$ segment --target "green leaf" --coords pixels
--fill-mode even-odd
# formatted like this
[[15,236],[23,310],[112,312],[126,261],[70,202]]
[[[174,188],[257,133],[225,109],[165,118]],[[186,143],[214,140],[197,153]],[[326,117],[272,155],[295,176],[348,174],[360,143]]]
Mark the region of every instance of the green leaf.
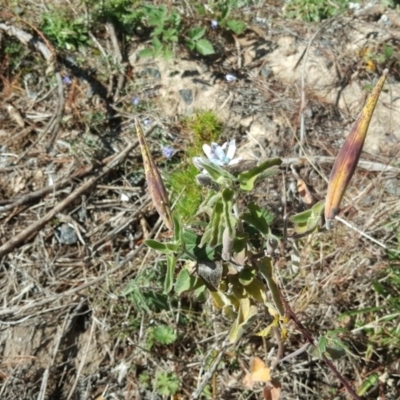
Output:
[[170,28],[168,29],[163,31],[163,40],[166,41],[176,42],[177,41],[173,39],[176,38],[177,40],[177,33],[176,29],[172,28]]
[[199,287],[194,290],[194,295],[197,297],[199,301],[205,301],[205,299],[206,299],[204,295],[205,295],[206,285],[200,285]]
[[196,42],[189,39],[187,39],[186,42],[187,45],[190,50],[193,51],[195,49],[196,43]]
[[165,5],[163,5],[159,7],[154,7],[149,14],[149,24],[153,26],[156,26],[164,23],[164,21],[167,15],[167,10]]
[[267,211],[269,210],[262,209],[256,204],[253,202],[248,204],[249,213],[242,214],[241,218],[261,233],[264,237],[270,234],[269,225],[273,220],[273,216]]
[[193,260],[201,261],[202,260],[206,261],[210,261],[214,259],[215,249],[209,248],[211,247],[207,244],[202,249],[199,245],[202,237],[203,236],[197,235],[192,232],[184,230],[182,237],[185,248],[185,254],[189,256]]
[[225,20],[229,15],[231,11],[231,8],[227,5],[226,4],[222,11],[221,18],[221,20]]
[[166,254],[170,254],[178,251],[179,250],[179,246],[173,243],[162,243],[158,241],[151,239],[145,240],[145,244],[149,247],[155,250]]
[[194,159],[200,167],[205,169],[212,178],[213,180],[217,182],[221,180],[221,178],[225,178],[231,180],[232,182],[236,182],[237,181],[236,177],[231,174],[231,173],[219,166],[211,162],[211,161],[204,157],[195,157]]
[[176,257],[173,255],[167,255],[167,269],[165,278],[164,283],[164,294],[166,294],[170,293],[173,287],[173,283],[176,264]]
[[249,297],[253,298],[259,303],[263,304],[268,307],[273,309],[275,308],[271,303],[267,301],[266,290],[266,288],[263,282],[262,282],[257,278],[255,278],[247,285],[244,288]]
[[239,281],[241,285],[246,286],[250,284],[253,280],[255,276],[255,270],[252,268],[243,268],[239,273]]
[[261,163],[257,166],[247,171],[240,173],[238,177],[240,183],[240,187],[242,190],[249,191],[253,190],[255,184],[258,179],[269,177],[273,176],[279,173],[279,169],[275,168],[282,163],[282,159],[276,158],[274,159],[270,159],[265,161]]
[[194,276],[190,274],[188,270],[184,269],[182,269],[179,273],[175,283],[175,292],[179,295],[185,292],[193,290],[195,287],[197,279]]
[[295,215],[291,216],[289,219],[295,226],[296,233],[301,234],[312,231],[316,228],[319,223],[322,214],[324,210],[324,201],[320,201],[314,205],[311,209],[307,210]]
[[374,373],[368,376],[368,377],[363,383],[357,391],[357,395],[359,396],[363,396],[373,387],[379,383],[379,375],[378,373]]
[[197,27],[189,30],[188,35],[191,40],[196,41],[203,37],[205,33],[205,28]]
[[158,395],[165,396],[170,396],[176,394],[179,389],[179,379],[175,373],[162,372],[158,372],[156,375],[156,379],[155,388]]
[[183,230],[180,216],[175,213],[172,214],[173,223],[174,229],[173,227],[174,233],[174,238],[176,243],[180,244],[180,243],[184,244],[182,238]]
[[249,298],[241,298],[240,303],[239,312],[237,318],[232,326],[228,336],[230,343],[236,343],[241,337],[245,331],[248,326],[253,322],[257,315],[258,311],[256,306],[252,305]]
[[246,24],[243,22],[235,20],[229,20],[227,21],[226,22],[226,26],[230,29],[236,34],[239,35],[244,32],[246,28]]
[[203,247],[207,243],[212,249],[219,245],[222,241],[222,237],[223,229],[222,224],[223,220],[222,215],[223,217],[223,204],[221,198],[214,206],[211,216],[210,221],[204,233],[200,243],[199,247]]
[[180,251],[180,245],[175,243],[165,243],[167,250],[169,250],[171,252],[176,253]]
[[384,44],[384,52],[386,60],[390,59],[392,56],[394,51],[393,47],[386,44]]
[[325,353],[327,345],[327,339],[323,336],[319,338],[317,346],[318,350],[320,356]]
[[177,338],[177,336],[172,327],[165,325],[159,325],[154,328],[153,332],[153,336],[156,342],[160,343],[161,344],[167,345],[171,344],[175,342]]
[[279,314],[282,318],[285,314],[285,310],[281,298],[280,294],[280,290],[273,277],[272,263],[270,257],[263,257],[257,261],[257,265],[262,276],[266,279],[268,287],[270,291],[272,296],[273,302]]
[[235,235],[233,246],[233,253],[232,260],[238,265],[245,265],[246,261],[247,261],[247,245],[249,241],[249,237],[247,233],[243,232],[236,232]]
[[199,53],[204,56],[210,55],[215,53],[215,51],[212,44],[206,39],[201,39],[196,42],[196,49],[198,52]]
[[235,192],[231,189],[225,188],[222,192],[222,197],[224,213],[225,224],[229,231],[229,234],[232,239],[234,236],[234,226],[236,223],[236,219],[233,215],[232,211],[233,207],[233,200]]
[[149,48],[146,48],[138,52],[139,57],[143,58],[148,57],[153,57],[154,55],[153,49]]

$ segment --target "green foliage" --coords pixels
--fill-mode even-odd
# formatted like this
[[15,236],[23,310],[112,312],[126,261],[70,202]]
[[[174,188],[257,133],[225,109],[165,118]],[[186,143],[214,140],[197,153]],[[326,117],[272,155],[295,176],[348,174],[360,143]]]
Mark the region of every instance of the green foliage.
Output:
[[144,389],[148,389],[150,386],[151,382],[151,378],[148,372],[143,372],[139,375],[139,379],[140,387]]
[[26,56],[27,49],[20,41],[16,41],[11,37],[5,35],[2,39],[2,45],[0,48],[0,58],[8,61],[11,71],[13,71],[19,67],[21,62]]
[[337,330],[329,331],[324,335],[319,337],[316,349],[312,349],[311,353],[315,353],[319,358],[324,355],[333,360],[341,358],[349,351],[348,347],[340,337],[340,333],[341,335],[347,332],[343,329],[339,329]]
[[[41,26],[42,30],[57,47],[72,50],[89,44],[88,27],[85,22],[90,21],[91,28],[102,25],[107,22],[113,23],[119,31],[129,36],[135,34],[145,37],[149,35],[151,44],[138,54],[142,57],[158,57],[169,58],[173,56],[178,45],[184,44],[189,50],[204,56],[208,56],[215,53],[213,45],[207,38],[207,30],[212,29],[208,24],[207,12],[203,5],[199,5],[193,8],[198,10],[198,14],[189,20],[182,18],[182,10],[177,7],[168,7],[163,4],[145,4],[138,0],[105,0],[101,2],[93,0],[87,0],[88,8],[90,12],[87,21],[59,10],[44,14]],[[246,1],[229,1],[218,2],[215,6],[216,14],[219,24],[219,28],[238,35],[244,32],[247,25],[239,19],[230,18],[231,11],[253,3]],[[207,20],[207,26],[203,25]]]
[[345,10],[347,8],[349,1],[347,0],[336,0],[328,2],[324,0],[291,0],[286,3],[284,8],[284,12],[287,17],[292,18],[301,19],[307,22],[318,22],[322,20],[330,18]]
[[96,0],[89,0],[92,4],[94,12],[93,19],[101,23],[108,22],[112,22],[118,29],[122,30],[128,34],[132,34],[140,22],[143,15],[143,11],[139,6],[142,2],[139,0],[105,0],[100,2]]
[[178,376],[174,373],[163,371],[157,371],[155,375],[152,380],[151,375],[147,372],[142,372],[139,376],[139,381],[140,387],[144,389],[148,389],[152,388],[158,395],[163,396],[170,396],[176,394],[179,389],[180,382]]
[[362,330],[368,338],[369,344],[366,353],[366,358],[369,359],[375,348],[386,349],[389,358],[392,359],[399,356],[400,336],[400,326],[399,322],[400,312],[400,257],[392,254],[392,260],[380,278],[372,280],[371,287],[379,298],[379,306],[353,310],[344,313],[339,317],[344,318],[351,317],[355,319],[356,331]]
[[188,33],[188,37],[186,40],[187,45],[191,51],[196,50],[200,54],[205,56],[210,55],[215,53],[214,49],[212,45],[208,40],[203,38],[206,31],[205,28],[191,28]]
[[213,111],[199,111],[194,115],[186,118],[183,122],[184,128],[188,133],[190,140],[185,151],[185,157],[174,172],[167,178],[167,182],[174,196],[173,201],[177,201],[175,207],[177,214],[181,216],[182,220],[186,222],[192,220],[196,213],[202,201],[202,190],[196,181],[196,176],[199,172],[192,164],[191,158],[202,153],[202,144],[217,141],[222,132],[222,124],[216,115]]
[[201,202],[202,190],[196,182],[196,178],[197,171],[195,167],[186,163],[183,164],[167,178],[167,183],[170,187],[175,197],[179,196],[175,207],[176,212],[181,216],[184,221],[188,221],[193,218]]
[[[179,218],[174,215],[174,240],[162,243],[152,240],[147,241],[147,245],[171,257],[175,252],[176,258],[195,260],[196,266],[187,263],[179,272],[174,285],[176,294],[180,295],[185,292],[204,291],[206,286],[212,295],[215,305],[222,310],[225,316],[234,320],[228,339],[233,343],[237,341],[257,315],[256,303],[262,303],[280,315],[284,316],[284,308],[281,301],[278,288],[273,278],[272,265],[270,256],[252,258],[255,254],[263,254],[270,239],[277,239],[272,235],[269,225],[273,219],[269,213],[252,203],[247,207],[248,211],[240,214],[236,212],[237,200],[240,192],[252,189],[257,179],[273,176],[281,160],[277,159],[267,160],[256,167],[240,173],[236,176],[205,158],[199,158],[197,163],[199,168],[207,171],[209,179],[216,183],[217,191],[212,188],[199,210],[206,214],[206,223],[201,236],[183,229]],[[250,242],[248,234],[244,230],[246,223],[264,239],[257,242]],[[164,287],[171,287],[171,277],[168,273]],[[268,302],[266,295],[269,290],[273,303]],[[262,282],[261,275],[267,282],[267,286]],[[313,217],[312,212],[306,220]],[[224,265],[219,261],[224,259]]]
[[203,153],[202,146],[205,143],[217,142],[222,133],[222,124],[215,112],[208,110],[204,111],[199,111],[193,116],[189,117],[184,120],[184,124],[186,125],[186,129],[190,131],[191,140],[186,150],[186,153],[189,158],[196,156]]
[[82,46],[87,46],[89,43],[89,39],[88,28],[83,17],[76,18],[75,16],[68,14],[59,10],[55,10],[48,13],[44,13],[42,19],[40,26],[40,28],[43,32],[56,47],[68,50],[76,50]]
[[157,57],[162,56],[165,58],[169,58],[173,55],[174,45],[177,41],[182,29],[182,23],[180,14],[176,9],[168,10],[165,5],[156,6],[152,5],[145,5],[141,8],[143,13],[141,22],[147,27],[151,28],[151,47],[142,50],[139,54],[142,57]]
[[294,224],[296,232],[299,234],[303,234],[307,232],[311,232],[317,228],[321,219],[321,216],[324,210],[324,203],[325,202],[321,201],[317,203],[310,209],[290,217],[290,221]]
[[154,344],[165,345],[169,345],[175,342],[177,338],[177,336],[173,328],[169,326],[165,325],[159,325],[154,327],[150,327],[147,331],[146,339],[147,349],[151,350]]
[[218,2],[217,8],[217,16],[220,27],[232,32],[237,35],[241,34],[245,31],[246,27],[246,23],[240,20],[238,20],[231,16],[232,12],[240,10],[240,8],[253,5],[257,5],[254,2],[246,0],[226,0]]
[[197,27],[188,29],[185,25],[178,10],[172,8],[169,11],[165,5],[156,6],[150,5],[146,5],[142,7],[142,15],[141,22],[147,27],[151,29],[151,46],[141,51],[139,55],[143,57],[157,57],[161,56],[165,58],[169,58],[173,55],[175,46],[179,42],[181,38],[185,37],[185,42],[187,46],[191,51],[195,51],[204,56],[210,55],[215,52],[211,42],[204,38],[206,31],[205,27]]
[[166,293],[160,293],[165,280],[165,265],[161,262],[154,268],[149,268],[145,269],[133,279],[131,280],[122,294],[124,296],[132,303],[138,313],[145,313],[150,315],[154,312],[159,312],[163,310],[168,310],[169,308],[168,304],[172,302],[170,297],[169,302]]
[[179,384],[180,384],[178,376],[175,373],[162,371],[157,371],[155,378],[155,389],[158,394],[162,396],[170,396],[176,394],[179,388]]

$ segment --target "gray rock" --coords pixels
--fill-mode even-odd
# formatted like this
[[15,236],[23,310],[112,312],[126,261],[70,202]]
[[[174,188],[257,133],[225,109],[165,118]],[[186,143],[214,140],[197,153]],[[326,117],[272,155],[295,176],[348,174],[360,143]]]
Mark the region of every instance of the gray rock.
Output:
[[191,89],[182,89],[178,91],[180,92],[179,93],[182,98],[187,105],[191,105],[193,101],[193,93]]
[[59,241],[60,244],[71,245],[77,243],[78,239],[77,235],[74,228],[70,225],[65,223],[58,228],[57,229],[57,237]]
[[266,78],[270,77],[272,73],[272,68],[267,64],[266,64],[262,66],[261,71],[261,75]]
[[156,68],[147,67],[143,69],[143,74],[147,74],[156,79],[160,79],[161,78],[161,74],[159,70]]

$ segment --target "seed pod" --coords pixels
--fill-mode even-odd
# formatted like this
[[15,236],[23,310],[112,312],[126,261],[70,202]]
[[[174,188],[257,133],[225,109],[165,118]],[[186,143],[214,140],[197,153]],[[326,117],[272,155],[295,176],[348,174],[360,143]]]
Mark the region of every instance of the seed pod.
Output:
[[172,216],[167,193],[164,186],[163,181],[157,167],[152,158],[147,145],[143,131],[138,120],[135,117],[135,123],[143,160],[146,180],[148,185],[149,192],[154,206],[166,225],[168,229],[173,230]]
[[327,229],[331,229],[333,225],[333,221],[339,210],[340,203],[358,163],[368,129],[370,121],[389,70],[385,69],[381,77],[368,98],[364,107],[358,117],[342,148],[336,158],[330,177],[325,205],[325,216]]

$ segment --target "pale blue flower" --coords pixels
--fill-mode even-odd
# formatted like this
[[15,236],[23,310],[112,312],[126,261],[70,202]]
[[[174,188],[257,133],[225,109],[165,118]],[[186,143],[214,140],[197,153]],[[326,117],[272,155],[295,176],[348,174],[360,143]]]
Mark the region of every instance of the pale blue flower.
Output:
[[216,143],[212,143],[210,147],[207,143],[203,145],[203,150],[209,160],[213,163],[219,166],[225,166],[238,164],[241,160],[241,158],[234,158],[236,150],[235,138],[230,141],[231,142],[227,142],[220,146]]
[[143,122],[145,126],[149,126],[151,123],[151,119],[149,118],[145,118]]
[[231,74],[227,74],[226,73],[225,78],[227,82],[232,82],[238,79],[237,78],[235,75]]
[[162,152],[165,158],[166,157],[168,159],[172,157],[174,155],[175,151],[175,149],[171,147],[167,146],[163,146],[162,148]]
[[216,20],[212,20],[211,23],[211,28],[215,30],[216,28],[217,30],[218,25],[218,21]]
[[136,97],[133,97],[131,100],[132,104],[135,106],[137,106],[140,102],[140,98]]
[[69,85],[73,82],[72,81],[68,76],[64,76],[62,79],[62,80],[65,85]]

